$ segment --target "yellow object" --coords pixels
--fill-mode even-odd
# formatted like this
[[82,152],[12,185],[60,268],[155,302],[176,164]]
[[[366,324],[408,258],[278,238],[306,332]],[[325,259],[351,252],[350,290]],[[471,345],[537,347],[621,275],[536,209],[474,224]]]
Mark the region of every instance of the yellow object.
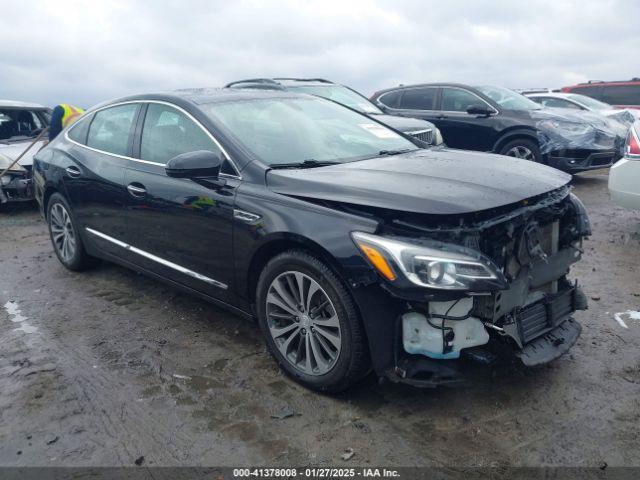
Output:
[[64,113],[62,119],[62,128],[65,128],[73,123],[84,113],[83,109],[67,104],[61,104],[62,109],[63,107]]
[[386,260],[382,254],[372,247],[359,243],[359,246],[363,252],[376,269],[388,280],[392,281],[396,279],[396,276]]

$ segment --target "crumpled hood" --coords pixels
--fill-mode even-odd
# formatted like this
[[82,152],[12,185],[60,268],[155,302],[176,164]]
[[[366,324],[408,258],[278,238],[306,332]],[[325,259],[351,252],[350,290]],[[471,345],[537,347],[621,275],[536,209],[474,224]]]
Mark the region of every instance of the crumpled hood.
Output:
[[401,155],[383,157],[331,166],[305,169],[270,170],[267,174],[267,185],[272,191],[286,195],[312,199],[317,199],[417,213],[451,215],[477,212],[516,203],[522,200],[552,191],[568,184],[572,176],[555,169],[532,162],[499,155],[441,148],[414,151]]
[[[4,169],[18,157],[31,143],[34,139],[29,139],[24,141],[14,142],[7,144],[0,143],[0,169]],[[29,166],[33,164],[33,157],[42,147],[44,145],[44,141],[38,141],[20,160],[18,165],[25,166]]]
[[405,133],[429,129],[435,130],[435,125],[432,123],[424,120],[413,118],[382,114],[369,114],[369,116],[397,130]]

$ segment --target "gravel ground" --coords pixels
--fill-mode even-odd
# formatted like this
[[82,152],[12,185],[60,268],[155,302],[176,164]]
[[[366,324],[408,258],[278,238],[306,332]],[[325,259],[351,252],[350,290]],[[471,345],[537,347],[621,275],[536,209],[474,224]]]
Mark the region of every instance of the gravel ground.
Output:
[[[590,299],[590,309],[575,316],[584,326],[582,337],[570,353],[547,367],[530,370],[510,367],[480,374],[474,385],[453,389],[421,390],[378,382],[372,377],[340,397],[328,397],[309,392],[283,376],[273,364],[254,325],[206,303],[123,268],[105,263],[82,275],[64,270],[53,254],[46,228],[32,204],[2,209],[0,223],[0,466],[83,466],[158,465],[271,465],[501,466],[505,465],[640,466],[640,320],[621,315],[625,329],[613,314],[640,309],[640,214],[617,209],[608,199],[605,170],[575,178],[576,193],[587,204],[595,233],[587,243],[585,258],[573,271]],[[349,461],[340,458],[347,447],[356,452]]]

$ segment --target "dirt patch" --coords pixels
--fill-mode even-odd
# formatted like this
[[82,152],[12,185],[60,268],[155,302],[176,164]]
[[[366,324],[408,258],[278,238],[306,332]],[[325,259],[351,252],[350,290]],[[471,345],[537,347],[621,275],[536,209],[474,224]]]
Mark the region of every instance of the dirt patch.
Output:
[[[145,465],[236,465],[240,464],[323,465],[339,463],[344,452],[352,448],[357,465],[382,464],[389,466],[458,465],[640,465],[640,438],[637,433],[640,416],[638,346],[640,342],[640,322],[629,321],[625,329],[614,319],[615,312],[640,311],[640,215],[615,207],[608,199],[606,171],[576,177],[575,190],[589,210],[595,235],[585,243],[585,258],[573,271],[590,299],[590,309],[577,315],[585,330],[572,352],[547,367],[529,370],[507,365],[464,388],[423,391],[396,385],[379,385],[373,377],[342,396],[332,397],[311,393],[282,376],[266,352],[257,327],[235,316],[145,277],[107,263],[81,275],[64,270],[53,255],[46,229],[33,205],[14,207],[0,213],[0,345],[0,465],[131,465],[143,456]],[[15,307],[26,320],[15,322]],[[13,314],[2,306],[11,301]],[[34,329],[19,329],[23,322]]]

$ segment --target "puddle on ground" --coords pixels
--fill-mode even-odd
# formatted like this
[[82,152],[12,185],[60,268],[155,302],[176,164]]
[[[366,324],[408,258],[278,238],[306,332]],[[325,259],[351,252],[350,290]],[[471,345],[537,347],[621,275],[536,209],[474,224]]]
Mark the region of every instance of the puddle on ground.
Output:
[[26,321],[28,318],[22,314],[22,313],[17,302],[13,301],[7,301],[4,306],[5,309],[11,322],[20,324],[20,326],[13,331],[21,331],[28,334],[35,333],[38,329],[38,328],[27,323]]
[[638,311],[628,310],[624,312],[614,313],[614,317],[618,324],[624,328],[628,328],[627,321],[631,320],[640,321],[640,312]]
[[9,318],[12,322],[17,323],[27,320],[27,317],[23,316],[21,311],[17,302],[9,301],[5,303],[4,307],[8,314]]

